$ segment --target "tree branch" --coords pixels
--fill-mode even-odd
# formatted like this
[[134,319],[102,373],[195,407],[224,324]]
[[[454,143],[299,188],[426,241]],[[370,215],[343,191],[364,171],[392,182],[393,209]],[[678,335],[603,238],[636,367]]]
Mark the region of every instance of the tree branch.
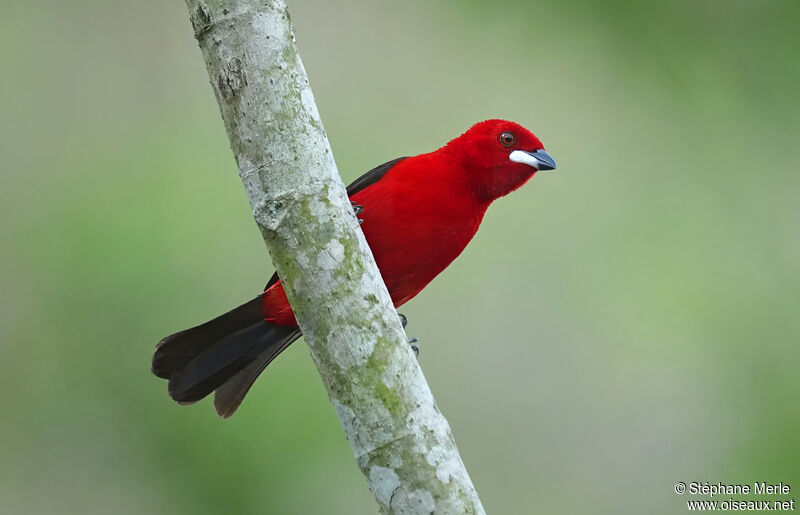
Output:
[[187,0],[191,18],[254,215],[331,400],[370,487],[383,513],[484,513],[482,505],[461,460],[447,422],[438,409],[402,329],[388,293],[347,198],[298,52],[286,5],[282,0]]

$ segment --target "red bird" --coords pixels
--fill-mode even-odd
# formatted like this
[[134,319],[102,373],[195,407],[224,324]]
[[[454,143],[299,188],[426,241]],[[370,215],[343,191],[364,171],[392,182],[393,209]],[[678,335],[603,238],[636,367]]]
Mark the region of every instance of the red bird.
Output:
[[[416,295],[460,254],[475,234],[487,208],[492,202],[525,184],[538,170],[555,170],[555,162],[534,134],[517,123],[501,120],[489,120],[479,123],[438,150],[413,157],[394,159],[368,172],[346,189],[357,216],[363,221],[361,226],[395,306],[399,307]],[[154,375],[169,380],[169,395],[181,404],[193,403],[215,391],[215,409],[225,419],[233,414],[260,373],[276,356],[302,335],[277,274],[272,277],[261,295],[237,308],[204,324],[166,337],[158,345],[151,365]]]

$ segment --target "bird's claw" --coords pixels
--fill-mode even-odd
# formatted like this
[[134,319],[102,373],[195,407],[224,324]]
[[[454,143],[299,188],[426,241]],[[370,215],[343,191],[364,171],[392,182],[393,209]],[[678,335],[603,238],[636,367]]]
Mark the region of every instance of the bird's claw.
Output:
[[412,338],[407,341],[410,345],[412,350],[415,354],[418,358],[420,353],[420,349],[417,345],[413,345],[420,340],[417,338]]
[[[352,201],[351,200],[351,205],[353,209],[353,211],[356,217],[358,217],[364,211],[364,207]],[[362,224],[364,220],[362,219],[357,218],[359,225]]]
[[[417,357],[421,353],[419,348],[415,343],[419,342],[418,338],[414,337],[408,339],[408,344],[409,344]],[[397,313],[400,320],[402,328],[405,330],[408,324],[408,317],[401,313]]]

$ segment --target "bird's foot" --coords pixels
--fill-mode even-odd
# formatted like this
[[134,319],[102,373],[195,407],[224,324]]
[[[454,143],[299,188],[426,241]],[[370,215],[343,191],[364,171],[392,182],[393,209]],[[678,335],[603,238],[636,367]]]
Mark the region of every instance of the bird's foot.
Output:
[[420,342],[418,338],[414,337],[409,339],[408,342],[410,345],[412,350],[415,354],[418,357],[420,353],[420,349],[417,345],[413,345],[418,342]]
[[[413,344],[420,342],[418,338],[414,337],[415,338],[408,338],[408,342],[414,352],[416,356],[419,356],[420,350],[418,346]],[[408,317],[401,313],[398,313],[398,316],[400,319],[404,331],[408,324]]]
[[363,219],[358,218],[359,215],[363,213],[364,209],[364,207],[352,201],[351,200],[351,205],[353,209],[354,213],[357,218],[359,224],[363,223]]

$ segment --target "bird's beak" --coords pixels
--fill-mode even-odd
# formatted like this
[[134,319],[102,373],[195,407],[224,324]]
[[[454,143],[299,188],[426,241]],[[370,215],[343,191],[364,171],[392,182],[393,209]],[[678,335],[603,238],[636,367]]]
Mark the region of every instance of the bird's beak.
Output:
[[532,152],[519,150],[515,150],[510,153],[509,158],[512,162],[527,164],[539,171],[556,170],[556,164],[554,159],[544,150],[539,150]]

